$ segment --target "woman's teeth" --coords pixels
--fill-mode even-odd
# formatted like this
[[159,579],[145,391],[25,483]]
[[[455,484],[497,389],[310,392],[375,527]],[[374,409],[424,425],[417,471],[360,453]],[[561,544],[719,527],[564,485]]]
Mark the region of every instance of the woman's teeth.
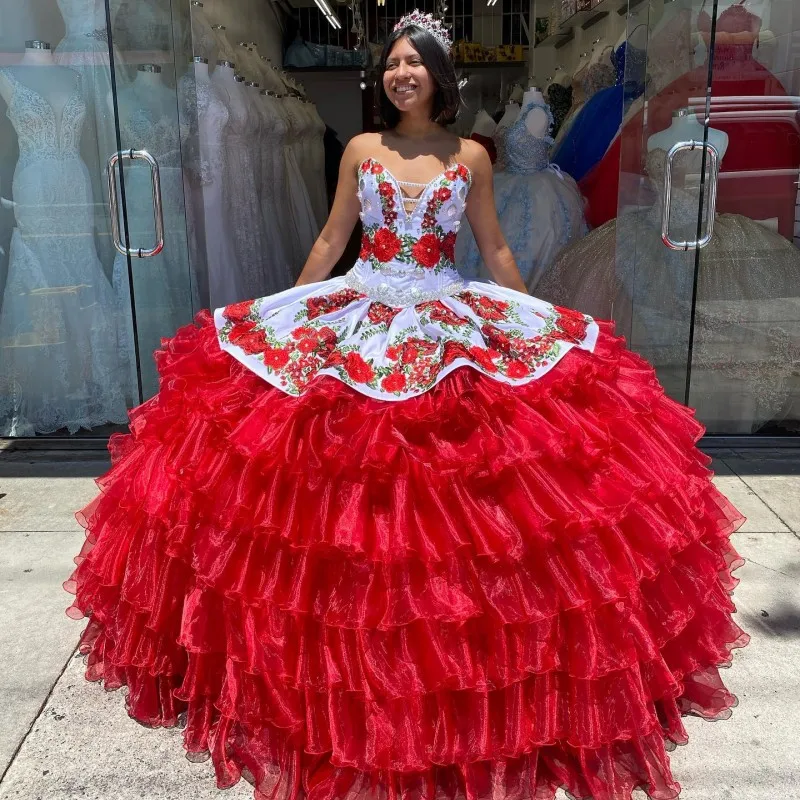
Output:
[[415,90],[416,86],[400,86],[395,88],[395,93],[408,93]]

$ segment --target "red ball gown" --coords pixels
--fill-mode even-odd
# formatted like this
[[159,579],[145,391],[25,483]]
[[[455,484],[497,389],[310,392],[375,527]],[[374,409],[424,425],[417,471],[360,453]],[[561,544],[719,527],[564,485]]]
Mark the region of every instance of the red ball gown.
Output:
[[702,429],[688,410],[665,396],[649,365],[627,350],[608,324],[492,284],[463,281],[453,264],[453,246],[472,178],[468,168],[458,164],[431,181],[411,215],[403,209],[398,183],[380,163],[369,158],[358,169],[364,236],[360,258],[348,275],[200,315],[156,353],[161,392],[131,413],[130,434],[111,439],[112,470],[98,481],[102,494],[78,515],[88,535],[67,589],[76,594],[69,616],[89,619],[79,647],[87,658],[87,677],[113,689],[127,686],[127,713],[145,726],[181,726],[189,758],[212,757],[221,789],[246,777],[259,800],[403,798],[410,800],[543,800],[565,786],[575,797],[620,800],[640,786],[656,799],[678,795],[666,750],[687,739],[681,716],[726,717],[735,701],[717,673],[747,637],[732,620],[732,570],[741,563],[728,538],[743,519],[712,485],[707,459],[694,447]]

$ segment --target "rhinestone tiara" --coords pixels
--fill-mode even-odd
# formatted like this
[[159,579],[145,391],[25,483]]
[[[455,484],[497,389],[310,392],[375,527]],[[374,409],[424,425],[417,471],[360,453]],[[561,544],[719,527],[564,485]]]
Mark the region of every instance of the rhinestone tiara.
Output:
[[434,18],[432,14],[428,13],[423,13],[416,9],[400,19],[393,29],[395,32],[413,25],[422,28],[432,35],[443,48],[449,52],[452,46],[452,41],[448,29],[439,19]]

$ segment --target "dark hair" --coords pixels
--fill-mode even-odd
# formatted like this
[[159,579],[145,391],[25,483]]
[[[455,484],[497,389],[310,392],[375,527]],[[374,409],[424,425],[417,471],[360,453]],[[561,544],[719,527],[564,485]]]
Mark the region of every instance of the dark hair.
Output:
[[428,31],[418,25],[410,25],[391,33],[384,46],[379,63],[375,87],[377,102],[377,109],[385,125],[389,128],[395,127],[400,121],[400,113],[387,96],[383,86],[383,77],[386,70],[386,63],[393,46],[400,39],[406,36],[422,59],[424,65],[433,79],[436,87],[432,112],[432,119],[439,124],[448,125],[455,120],[461,101],[454,65],[451,56]]

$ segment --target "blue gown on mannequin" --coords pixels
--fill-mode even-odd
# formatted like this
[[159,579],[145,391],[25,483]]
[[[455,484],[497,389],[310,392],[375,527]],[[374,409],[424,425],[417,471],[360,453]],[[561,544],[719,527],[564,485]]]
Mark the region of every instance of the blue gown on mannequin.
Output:
[[600,90],[589,99],[579,113],[567,134],[553,153],[552,161],[577,181],[581,180],[602,158],[618,131],[627,105],[644,91],[644,83],[646,64],[646,51],[623,42],[611,55],[616,71],[616,85]]
[[[534,108],[543,109],[548,119],[548,131],[553,125],[553,116],[548,106],[540,101],[524,105],[516,121],[495,135],[498,158],[495,166],[494,185],[495,202],[502,231],[529,290],[533,290],[542,274],[566,245],[584,236],[587,230],[583,209],[583,200],[575,182],[550,163],[548,154],[553,142],[552,136],[537,137],[530,133],[526,125],[526,118]],[[465,219],[456,243],[456,261],[462,274],[472,277],[489,277],[472,233]]]

